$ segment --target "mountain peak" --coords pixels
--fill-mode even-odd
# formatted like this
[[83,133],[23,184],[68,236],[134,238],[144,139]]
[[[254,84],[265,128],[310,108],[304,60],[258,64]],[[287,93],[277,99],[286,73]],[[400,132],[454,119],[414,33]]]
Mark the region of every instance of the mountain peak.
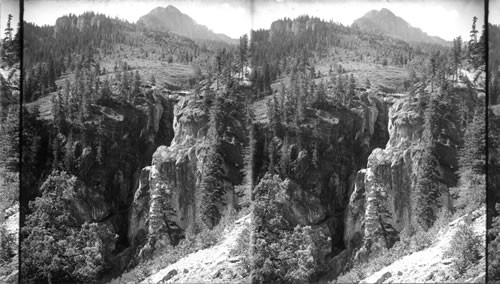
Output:
[[353,24],[359,27],[359,28],[368,32],[379,33],[411,42],[423,42],[444,45],[449,45],[449,43],[438,37],[428,35],[420,29],[412,26],[402,18],[394,14],[393,12],[386,8],[382,8],[380,11],[372,10],[367,13],[362,17],[354,21]]
[[172,5],[168,5],[166,8],[166,11],[171,12],[180,13],[181,15],[181,11],[179,9]]
[[388,15],[395,16],[395,14],[393,12],[386,8],[382,8],[380,11],[380,13],[385,14],[383,15]]
[[138,23],[141,23],[148,27],[163,30],[165,30],[194,39],[221,41],[228,43],[235,43],[236,41],[223,34],[217,34],[212,32],[205,26],[199,24],[189,16],[181,12],[179,9],[172,5],[168,5],[167,7],[157,7],[147,14],[139,18]]

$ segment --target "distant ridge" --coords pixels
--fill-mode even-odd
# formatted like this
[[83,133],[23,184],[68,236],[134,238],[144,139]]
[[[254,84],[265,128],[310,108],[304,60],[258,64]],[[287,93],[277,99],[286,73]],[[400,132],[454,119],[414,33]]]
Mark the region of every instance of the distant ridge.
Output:
[[362,17],[353,22],[352,27],[356,26],[365,31],[375,33],[380,33],[407,41],[412,42],[423,42],[449,46],[450,43],[441,38],[434,36],[430,36],[418,28],[412,27],[410,24],[400,17],[396,16],[393,12],[383,7],[380,11],[372,10],[367,13]]
[[148,27],[165,30],[188,37],[192,39],[211,40],[220,41],[233,44],[237,42],[237,40],[231,38],[226,35],[214,33],[205,26],[199,24],[190,17],[182,12],[174,6],[170,5],[166,7],[157,7],[147,14],[141,17],[137,22],[137,24],[142,24]]

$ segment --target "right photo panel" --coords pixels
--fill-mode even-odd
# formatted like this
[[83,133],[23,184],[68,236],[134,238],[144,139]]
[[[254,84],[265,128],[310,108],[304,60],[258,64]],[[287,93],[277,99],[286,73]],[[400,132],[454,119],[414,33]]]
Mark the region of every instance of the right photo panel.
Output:
[[487,269],[488,277],[488,282],[494,283],[500,281],[500,257],[499,253],[500,249],[500,219],[499,215],[500,211],[500,192],[499,188],[500,182],[500,102],[499,98],[500,92],[500,72],[500,1],[496,0],[489,1],[488,24],[488,74],[489,78],[488,87],[489,95],[488,118],[488,225],[488,265]]

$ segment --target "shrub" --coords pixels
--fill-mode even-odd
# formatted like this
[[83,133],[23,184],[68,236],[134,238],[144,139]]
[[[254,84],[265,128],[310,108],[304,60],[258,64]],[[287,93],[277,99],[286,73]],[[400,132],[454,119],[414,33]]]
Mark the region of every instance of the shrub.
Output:
[[15,242],[12,236],[10,236],[4,226],[0,226],[0,259],[1,263],[10,261],[10,259],[14,256],[14,252],[13,247],[15,247]]
[[453,266],[459,274],[464,274],[467,268],[476,263],[480,259],[481,255],[482,245],[480,237],[476,236],[475,235],[470,225],[462,223],[461,222],[458,226],[457,230],[453,236],[451,241],[450,246],[445,255],[453,259]]
[[496,216],[493,220],[491,228],[488,231],[488,240],[489,238],[488,247],[488,281],[500,281],[500,254],[496,253],[500,251],[500,216]]
[[311,281],[318,273],[324,271],[322,248],[328,245],[327,237],[322,234],[320,230],[305,226],[296,226],[294,229],[284,217],[281,205],[275,201],[276,194],[286,186],[286,181],[284,182],[276,175],[267,174],[255,189],[255,202],[253,223],[255,227],[260,229],[255,231],[255,240],[253,258],[253,279],[258,282],[271,282],[300,283]]
[[451,192],[455,200],[455,210],[456,208],[455,216],[458,217],[468,213],[470,213],[479,208],[485,204],[486,196],[486,178],[484,174],[476,174],[471,171],[466,169],[460,174],[462,175],[459,181],[459,185],[457,187],[451,188]]
[[25,225],[22,229],[23,240],[21,247],[21,256],[23,260],[21,265],[22,277],[28,282],[43,282],[55,279],[65,282],[80,283],[87,283],[95,281],[101,272],[105,271],[110,253],[110,249],[116,238],[105,225],[91,224],[79,224],[71,214],[66,201],[63,197],[71,190],[78,186],[76,178],[65,173],[54,172],[44,183],[41,188],[42,196],[30,203],[31,214],[27,215]]

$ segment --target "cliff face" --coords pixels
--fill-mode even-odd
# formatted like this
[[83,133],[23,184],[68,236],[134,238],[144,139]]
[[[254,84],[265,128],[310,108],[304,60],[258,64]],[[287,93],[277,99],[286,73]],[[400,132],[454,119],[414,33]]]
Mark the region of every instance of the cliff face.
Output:
[[[193,226],[200,218],[198,211],[200,194],[199,187],[203,173],[203,166],[207,147],[208,114],[202,101],[193,99],[193,97],[184,97],[175,105],[173,125],[175,135],[171,145],[158,147],[153,155],[151,166],[143,169],[139,188],[136,192],[130,217],[131,223],[128,234],[129,241],[136,246],[143,244],[146,239],[150,241],[152,245],[158,242],[164,245],[169,243],[174,245],[184,236],[184,231]],[[234,185],[240,184],[242,179],[241,175],[243,142],[246,138],[244,123],[240,119],[239,114],[231,110],[232,104],[228,101],[224,106],[223,112],[227,114],[224,124],[224,133],[222,137],[223,167],[226,193],[224,199],[225,206],[220,207],[222,213],[227,206],[237,206]]]
[[[390,137],[384,149],[378,148],[373,150],[368,159],[367,168],[359,171],[356,177],[356,184],[346,212],[344,240],[349,249],[356,249],[361,248],[357,253],[356,258],[363,258],[377,239],[382,238],[379,227],[385,224],[385,230],[390,230],[393,238],[389,240],[389,245],[395,241],[401,231],[409,226],[412,221],[412,214],[416,202],[415,187],[421,154],[423,150],[421,143],[424,121],[422,108],[416,99],[410,97],[400,99],[390,100],[388,128]],[[457,179],[455,172],[458,167],[458,149],[462,143],[463,129],[461,118],[457,110],[461,103],[472,106],[472,100],[477,94],[468,88],[456,87],[445,97],[440,98],[439,132],[437,150],[439,181],[439,185],[441,196],[439,202],[443,207],[451,207],[451,199],[449,188],[456,185]],[[428,96],[427,91],[418,85],[413,91],[417,97]]]
[[307,30],[315,31],[325,26],[325,25],[320,19],[316,18],[303,18],[305,19],[288,20],[290,19],[280,20],[275,21],[271,24],[270,33],[271,38],[276,36],[285,34],[289,33],[295,35],[293,36],[298,36],[302,34]]
[[[66,131],[54,137],[54,143],[61,150],[58,154],[61,170],[68,171],[76,176],[76,185],[74,190],[68,190],[65,198],[68,202],[68,207],[72,216],[81,223],[88,222],[94,222],[105,225],[115,234],[119,236],[115,243],[105,244],[115,255],[130,245],[127,236],[129,225],[128,217],[135,190],[141,181],[141,168],[150,163],[150,157],[158,146],[162,144],[169,144],[173,137],[173,106],[171,101],[152,92],[138,96],[132,104],[121,102],[111,99],[99,101],[88,109],[89,117],[85,119],[84,123],[78,122],[68,123]],[[50,132],[52,116],[41,112],[41,117],[44,121],[43,126],[47,127],[46,132]],[[40,100],[31,104],[27,109],[32,111],[35,106],[41,109],[46,109],[47,100]],[[51,148],[40,150],[51,153]],[[41,142],[41,146],[47,147],[46,143]]]
[[[366,159],[373,148],[383,146],[387,141],[387,108],[383,100],[371,95],[366,103],[356,102],[351,110],[328,104],[322,109],[307,109],[305,121],[301,126],[303,133],[299,139],[294,131],[290,131],[285,139],[273,138],[266,122],[257,121],[255,168],[257,178],[261,177],[267,168],[269,143],[273,143],[283,160],[288,161],[283,173],[288,177],[287,184],[279,194],[276,201],[285,205],[284,217],[293,225],[308,225],[323,232],[331,238],[331,247],[324,247],[324,255],[330,258],[343,250],[344,213],[350,193],[353,191],[356,171],[366,166]],[[130,216],[130,224],[128,234],[129,242],[135,247],[143,247],[141,254],[147,254],[157,245],[176,244],[187,230],[197,222],[199,187],[203,169],[208,116],[203,104],[192,97],[184,97],[175,105],[173,125],[175,134],[171,146],[160,146],[153,155],[152,164],[142,170],[139,186],[136,191]],[[242,182],[243,149],[247,134],[240,114],[228,103],[225,111],[228,116],[224,119],[223,150],[223,164],[226,193],[224,200],[225,206],[237,206],[238,200],[233,188]],[[312,147],[315,142],[318,146],[318,160],[314,161],[314,151]],[[312,134],[315,122],[321,135],[314,138]]]
[[111,21],[101,14],[96,14],[89,12],[82,15],[77,16],[73,15],[59,17],[56,21],[54,28],[54,36],[63,35],[75,30],[82,32],[87,29],[94,27],[99,28],[104,23],[109,24]]
[[328,238],[329,246],[322,247],[318,261],[326,264],[325,271],[319,272],[336,275],[345,263],[344,258],[349,255],[345,250],[347,246],[343,238],[345,227],[344,216],[350,196],[353,191],[356,180],[356,172],[365,167],[368,155],[375,147],[381,147],[386,144],[388,139],[387,126],[387,107],[382,98],[370,95],[364,100],[354,100],[351,109],[339,107],[333,103],[326,103],[318,108],[306,108],[305,120],[300,125],[301,132],[300,139],[293,127],[288,129],[288,134],[283,138],[272,138],[271,129],[263,130],[268,132],[267,140],[262,137],[257,141],[257,161],[266,160],[269,153],[264,150],[270,148],[269,144],[274,143],[281,161],[285,161],[286,166],[284,170],[281,162],[276,161],[279,165],[279,173],[285,181],[283,187],[277,196],[275,201],[282,205],[284,218],[288,221],[291,228],[297,225],[306,226],[311,226],[313,230],[318,230]]

